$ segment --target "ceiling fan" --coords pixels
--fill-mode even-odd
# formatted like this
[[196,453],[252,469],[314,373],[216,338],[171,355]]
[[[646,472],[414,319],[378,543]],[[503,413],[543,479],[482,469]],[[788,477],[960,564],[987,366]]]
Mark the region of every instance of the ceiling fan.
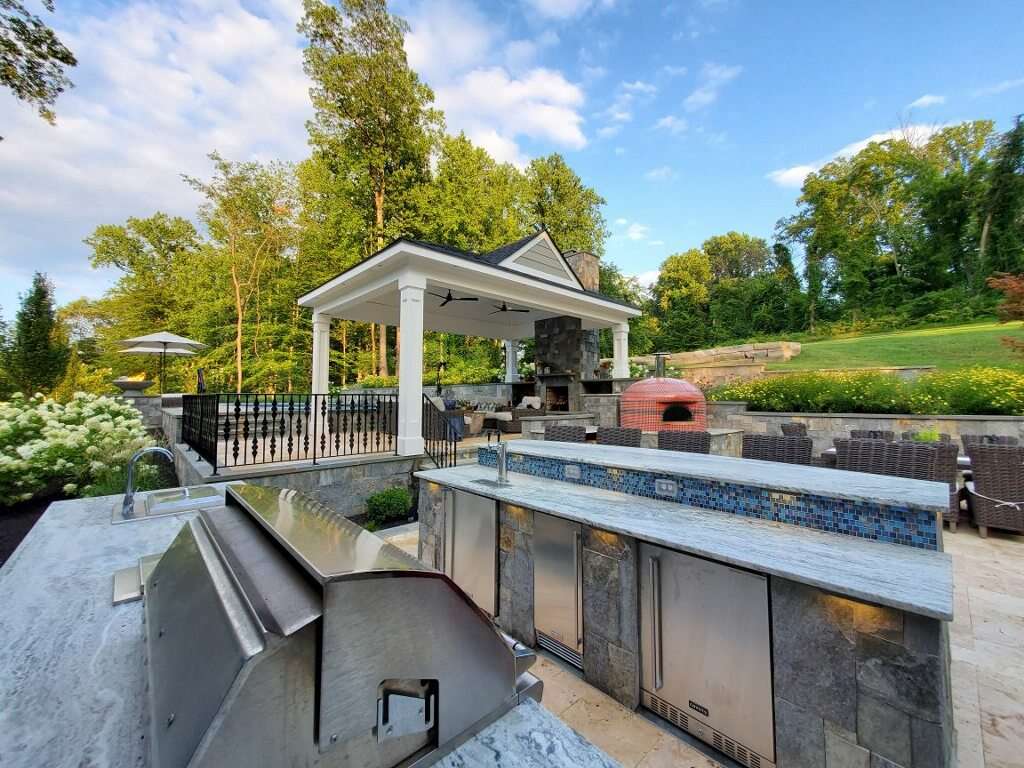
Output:
[[478,297],[454,297],[450,288],[448,289],[446,295],[439,294],[431,292],[427,292],[431,295],[443,299],[443,300],[439,307],[443,307],[453,301],[478,301]]
[[495,305],[491,305],[495,307],[495,311],[488,313],[493,314],[508,312],[523,313],[527,313],[531,310],[527,309],[521,309],[509,308],[506,302],[502,302],[501,306]]

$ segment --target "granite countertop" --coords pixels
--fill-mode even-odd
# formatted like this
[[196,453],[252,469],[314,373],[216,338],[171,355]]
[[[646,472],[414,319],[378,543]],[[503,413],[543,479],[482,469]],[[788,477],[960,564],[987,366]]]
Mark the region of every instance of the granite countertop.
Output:
[[[111,526],[111,514],[121,495],[53,503],[0,571],[0,594],[4,594],[4,608],[0,613],[0,764],[6,768],[77,768],[81,766],[140,768],[148,764],[144,724],[145,701],[141,602],[111,606],[113,571],[136,564],[140,557],[165,550],[192,512]],[[498,768],[583,765],[614,768],[617,764],[543,708],[531,702],[515,708],[441,761],[444,767],[483,766]]]
[[523,440],[508,442],[509,454],[553,458],[571,462],[589,463],[618,468],[667,474],[760,487],[791,493],[810,494],[941,512],[949,508],[948,486],[941,483],[808,466],[713,455],[604,445]]
[[930,617],[951,621],[953,614],[952,557],[946,553],[871,541],[785,524],[761,520],[511,472],[509,485],[500,488],[475,481],[495,478],[495,469],[478,465],[416,472],[419,478],[535,510],[729,564],[811,585],[837,594]]

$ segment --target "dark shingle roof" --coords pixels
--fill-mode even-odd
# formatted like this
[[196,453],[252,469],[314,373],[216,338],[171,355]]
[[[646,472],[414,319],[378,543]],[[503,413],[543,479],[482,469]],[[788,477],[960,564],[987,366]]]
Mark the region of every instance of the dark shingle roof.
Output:
[[514,242],[501,246],[500,247],[480,256],[481,259],[492,265],[496,265],[503,261],[538,236],[539,232],[535,232]]

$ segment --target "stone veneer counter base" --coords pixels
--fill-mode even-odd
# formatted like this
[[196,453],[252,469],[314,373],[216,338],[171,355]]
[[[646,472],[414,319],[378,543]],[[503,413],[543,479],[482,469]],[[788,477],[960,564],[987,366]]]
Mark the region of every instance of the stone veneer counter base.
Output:
[[[0,590],[4,596],[4,610],[0,612],[0,761],[4,768],[89,765],[107,768],[135,768],[148,764],[142,602],[111,606],[113,571],[136,564],[140,557],[164,551],[194,512],[111,526],[111,511],[122,502],[120,495],[52,503],[0,572]],[[501,768],[539,767],[574,768],[581,765],[612,768],[617,764],[542,707],[531,703],[518,706],[439,762],[443,768],[470,766]]]
[[[510,485],[501,488],[479,483],[481,479],[494,480],[494,468],[470,465],[460,467],[416,472],[418,478],[689,553],[820,588],[833,593],[937,619],[952,620],[953,610],[952,559],[945,553],[821,532],[803,527],[746,517],[516,473],[510,473]],[[583,447],[614,454],[614,447]],[[629,449],[630,453],[658,454],[663,452]],[[560,450],[573,447],[569,444],[556,444]],[[773,468],[790,469],[785,465],[772,464]],[[583,452],[575,454],[577,460],[583,460]],[[521,452],[518,444],[509,451]]]

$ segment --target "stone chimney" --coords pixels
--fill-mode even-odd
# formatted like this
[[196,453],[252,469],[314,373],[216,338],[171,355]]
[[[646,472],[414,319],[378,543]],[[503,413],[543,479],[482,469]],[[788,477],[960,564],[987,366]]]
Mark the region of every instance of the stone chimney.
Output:
[[577,251],[568,251],[563,254],[581,282],[585,290],[595,292],[599,291],[599,268],[600,260],[598,256],[587,252]]

